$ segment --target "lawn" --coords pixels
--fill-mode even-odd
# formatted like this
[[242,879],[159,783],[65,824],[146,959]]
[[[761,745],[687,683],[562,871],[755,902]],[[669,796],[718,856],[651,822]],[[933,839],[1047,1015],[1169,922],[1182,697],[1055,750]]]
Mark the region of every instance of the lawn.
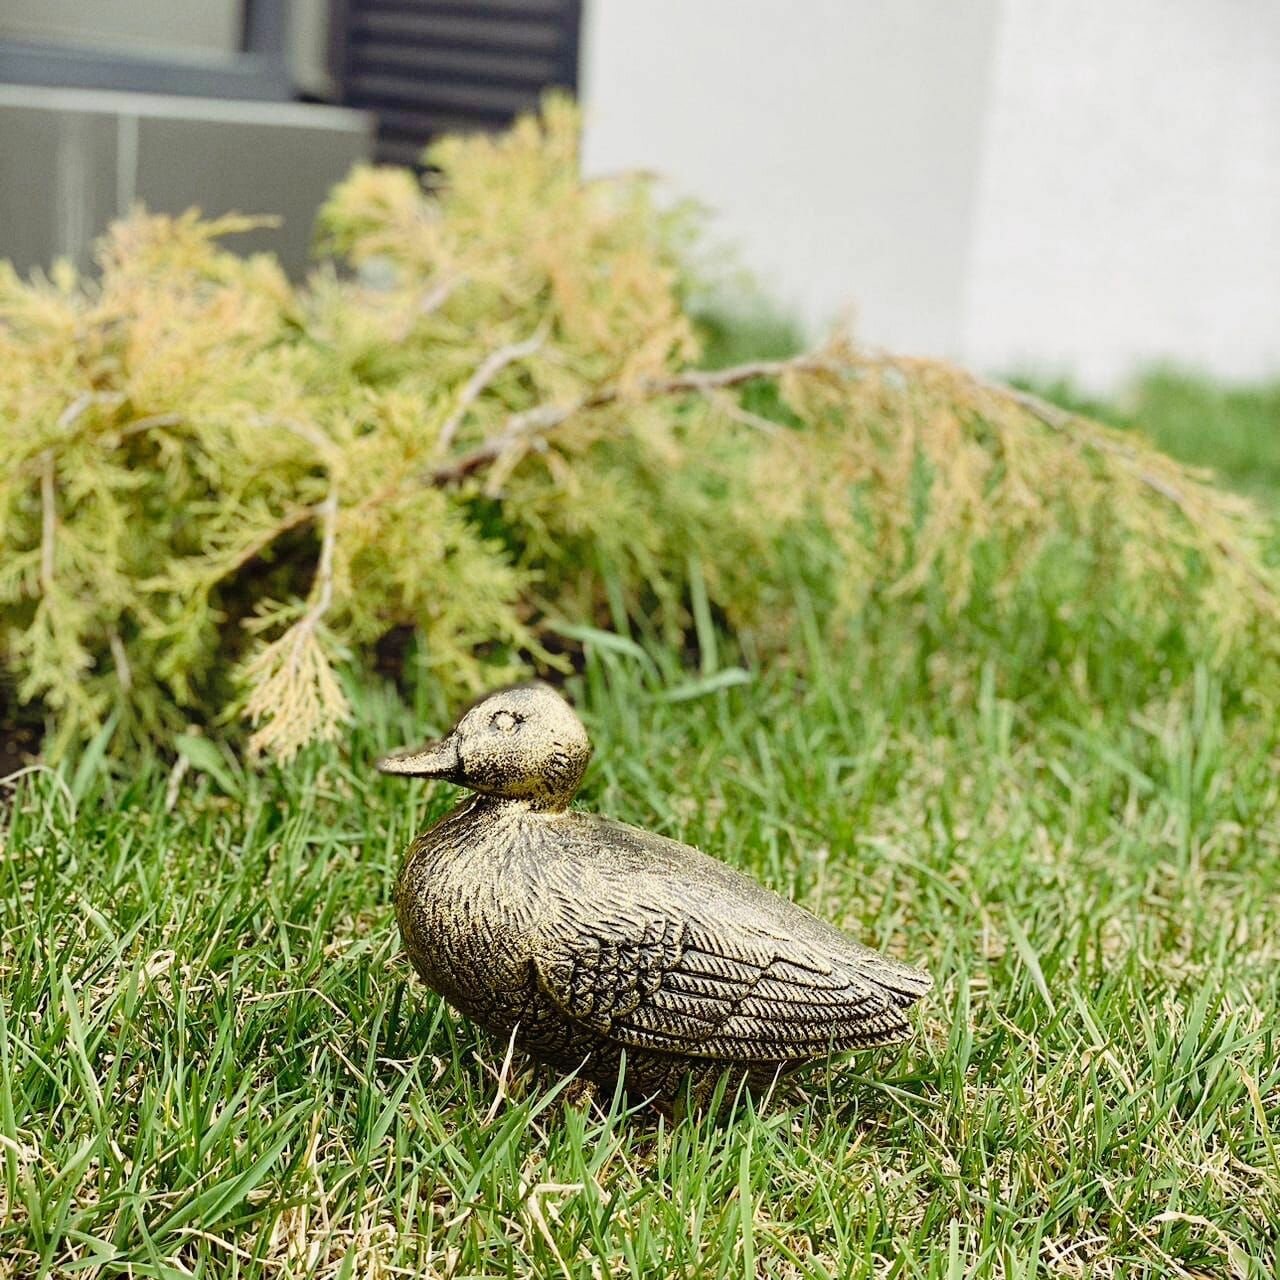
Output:
[[586,666],[569,684],[597,744],[582,803],[704,847],[936,977],[912,1043],[835,1062],[793,1091],[670,1122],[616,1100],[577,1101],[452,1014],[413,977],[400,951],[389,898],[403,846],[453,799],[449,789],[376,776],[376,754],[443,727],[384,688],[353,690],[359,717],[347,742],[309,749],[291,768],[249,772],[200,738],[188,740],[178,766],[113,767],[105,739],[59,773],[37,768],[5,785],[0,909],[0,1274],[8,1277],[755,1276],[1224,1276],[1264,1280],[1280,1268],[1280,778],[1277,730],[1232,698],[1206,668],[1154,696],[1087,705],[1007,636],[975,662],[948,664],[944,643],[925,653],[886,624],[825,649],[809,631],[795,637],[794,664],[748,674],[704,633],[698,671],[630,640],[581,632]]
[[5,839],[2,1142],[7,1209],[1,1241],[11,1274],[257,1275],[695,1275],[994,1274],[1274,1274],[1280,1079],[1276,1047],[1280,873],[1274,758],[1254,726],[1225,727],[1212,678],[1203,675],[1158,723],[1118,717],[1093,729],[1028,721],[985,686],[959,711],[836,662],[718,690],[652,673],[637,657],[600,648],[579,688],[598,747],[586,802],[715,851],[871,941],[929,966],[938,980],[912,1045],[861,1055],[811,1079],[806,1095],[739,1104],[727,1117],[667,1123],[605,1101],[604,1112],[574,1106],[518,1066],[502,1079],[502,1048],[455,1019],[412,978],[398,949],[388,899],[402,845],[449,797],[371,774],[370,757],[411,730],[389,698],[368,697],[349,752],[316,750],[291,772],[245,777],[228,765],[115,779],[92,754],[66,775],[30,774],[16,790]]

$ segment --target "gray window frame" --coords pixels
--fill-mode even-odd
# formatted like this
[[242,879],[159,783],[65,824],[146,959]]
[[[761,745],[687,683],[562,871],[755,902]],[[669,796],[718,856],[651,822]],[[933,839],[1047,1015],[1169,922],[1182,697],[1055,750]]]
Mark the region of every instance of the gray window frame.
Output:
[[242,0],[243,37],[241,51],[227,55],[204,54],[181,58],[159,58],[118,51],[100,51],[61,43],[0,39],[0,82],[7,83],[263,101],[289,101],[294,97],[287,46],[289,0]]

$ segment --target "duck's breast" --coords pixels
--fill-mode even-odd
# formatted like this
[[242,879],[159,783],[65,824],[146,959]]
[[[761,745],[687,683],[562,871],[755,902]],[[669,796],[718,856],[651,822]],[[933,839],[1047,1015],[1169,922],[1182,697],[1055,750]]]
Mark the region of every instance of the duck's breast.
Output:
[[531,949],[541,896],[536,871],[518,815],[475,801],[458,808],[412,844],[396,884],[396,910],[407,953],[425,982],[465,1012],[493,1025],[508,1022],[509,1006],[525,998],[530,976]]

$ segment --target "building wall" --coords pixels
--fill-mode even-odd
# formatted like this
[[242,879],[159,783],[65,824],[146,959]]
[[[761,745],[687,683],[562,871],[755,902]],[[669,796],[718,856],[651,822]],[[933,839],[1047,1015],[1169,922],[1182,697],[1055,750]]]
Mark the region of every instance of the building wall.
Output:
[[594,0],[583,41],[587,165],[596,172],[634,166],[656,169],[716,211],[719,228],[770,292],[816,332],[854,303],[860,333],[873,344],[956,357],[985,369],[1033,368],[1071,373],[1093,387],[1110,387],[1147,362],[1169,358],[1234,378],[1280,373],[1280,8],[1270,0],[1128,0],[1122,5],[1083,5],[1067,0],[894,0],[808,0],[801,6],[777,0]]
[[811,325],[820,326],[856,302],[860,330],[878,342],[915,349],[954,351],[964,323],[966,265],[998,0],[955,5],[945,0],[807,0],[803,5],[767,0],[598,0],[587,7],[583,62],[583,95],[587,110],[586,163],[591,170],[646,167],[668,176],[676,190],[698,197],[717,214],[717,232],[737,247],[769,293]]
[[1037,366],[1072,371],[1089,385],[1110,386],[1141,364],[1170,359],[1238,379],[1280,373],[1280,7],[1271,0],[1125,0],[1124,4],[1092,5],[1066,0],[1007,2],[998,45],[970,272],[969,301],[962,350],[967,358],[988,367]]

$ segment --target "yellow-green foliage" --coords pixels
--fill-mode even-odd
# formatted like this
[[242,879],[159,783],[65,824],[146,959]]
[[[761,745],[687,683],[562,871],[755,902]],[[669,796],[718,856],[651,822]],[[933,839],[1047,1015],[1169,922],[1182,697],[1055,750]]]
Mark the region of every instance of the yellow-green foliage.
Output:
[[[556,101],[500,138],[449,139],[435,146],[430,191],[405,170],[360,168],[335,191],[322,217],[322,246],[350,269],[326,269],[295,290],[270,258],[238,259],[217,243],[244,222],[135,216],[111,229],[92,280],[61,267],[29,284],[0,269],[0,644],[20,697],[48,708],[58,749],[82,740],[114,712],[137,739],[238,711],[256,725],[251,747],[286,757],[309,739],[337,735],[347,712],[337,668],[370,664],[377,643],[398,627],[416,628],[429,672],[449,697],[470,693],[548,658],[538,643],[547,619],[605,620],[623,610],[675,637],[686,627],[690,583],[732,624],[785,646],[794,577],[820,579],[832,626],[871,603],[930,598],[960,612],[980,593],[992,609],[1067,559],[1090,599],[1110,591],[1132,625],[1177,626],[1217,657],[1246,651],[1276,618],[1277,590],[1256,549],[1260,531],[1249,509],[1144,445],[939,364],[870,358],[842,342],[783,366],[701,375],[675,227],[638,176],[584,183],[578,171],[578,121],[571,105]],[[769,416],[743,406],[743,388],[765,385]]]

